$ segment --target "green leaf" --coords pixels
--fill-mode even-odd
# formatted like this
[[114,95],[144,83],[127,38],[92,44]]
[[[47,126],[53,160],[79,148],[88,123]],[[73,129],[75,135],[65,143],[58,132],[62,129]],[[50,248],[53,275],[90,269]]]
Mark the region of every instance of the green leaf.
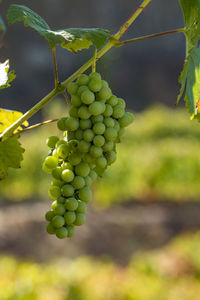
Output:
[[22,5],[11,5],[8,10],[7,18],[9,25],[19,21],[24,21],[24,25],[30,27],[35,30],[46,39],[49,43],[50,48],[52,48],[59,44],[62,47],[68,50],[76,53],[79,50],[86,49],[93,45],[98,49],[104,45],[110,36],[110,34],[108,30],[97,28],[71,28],[60,30],[51,30],[47,23],[37,14],[27,7]]
[[2,89],[6,88],[10,86],[10,82],[11,82],[15,79],[16,75],[15,76],[15,72],[13,69],[11,72],[7,72],[9,71],[9,60],[7,60],[3,63],[0,63],[0,89]]
[[20,168],[21,161],[23,160],[23,154],[24,150],[18,140],[18,138],[16,135],[15,137],[11,137],[5,140],[0,142],[0,180],[4,179],[8,174],[8,168]]
[[2,18],[1,17],[0,15],[0,30],[3,31],[4,34],[6,31],[6,27],[4,22]]
[[[24,114],[18,111],[7,110],[0,108],[0,133],[2,132],[8,127],[21,117]],[[25,126],[27,126],[29,125],[28,121],[26,121],[22,124]],[[17,128],[16,132],[23,129],[21,126]]]

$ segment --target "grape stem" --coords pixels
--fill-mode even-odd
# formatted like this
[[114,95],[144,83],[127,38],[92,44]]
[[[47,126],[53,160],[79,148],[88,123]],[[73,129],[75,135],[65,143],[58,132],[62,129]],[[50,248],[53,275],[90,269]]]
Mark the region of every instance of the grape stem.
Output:
[[65,98],[69,107],[71,106],[71,103],[69,98],[66,92],[64,92],[63,95]]
[[96,63],[97,57],[96,59],[97,55],[97,48],[95,48],[93,60],[92,67],[92,72],[96,72]]
[[23,129],[24,130],[19,131],[12,136],[17,135],[29,130],[34,129],[41,126],[50,124],[58,121],[60,119],[53,119],[51,120],[47,120],[43,122],[35,124]]
[[[11,125],[3,131],[0,135],[0,141],[4,140],[12,135],[15,130],[25,121],[31,117],[47,104],[52,99],[59,94],[63,94],[69,83],[73,81],[81,74],[87,70],[93,64],[93,57],[89,60],[75,72],[68,78],[62,82],[58,81],[56,62],[56,60],[54,64],[54,70],[56,86],[50,93],[43,98],[34,106],[29,110],[21,117]],[[147,6],[152,0],[144,0],[140,6],[135,10],[127,21],[123,24],[119,30],[113,37],[113,39],[110,39],[106,45],[102,49],[97,52],[96,57],[96,61],[101,57],[113,47],[115,46],[115,41],[120,39],[122,36],[132,24],[135,20]],[[53,51],[53,58],[55,58],[55,48]]]
[[56,50],[55,46],[52,50],[53,58],[54,73],[55,83],[55,87],[57,87],[59,83],[58,77],[58,73],[56,59]]

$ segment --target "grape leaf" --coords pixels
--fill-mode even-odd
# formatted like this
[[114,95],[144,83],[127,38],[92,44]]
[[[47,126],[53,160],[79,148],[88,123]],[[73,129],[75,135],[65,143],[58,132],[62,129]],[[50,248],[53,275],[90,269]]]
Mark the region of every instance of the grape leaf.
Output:
[[[8,127],[21,117],[23,114],[21,112],[17,111],[7,110],[0,108],[0,133],[2,132]],[[25,126],[27,126],[29,125],[28,121],[26,121],[22,124]],[[23,129],[20,125],[15,132],[16,132]]]
[[2,89],[6,88],[10,86],[10,82],[11,82],[15,79],[16,75],[15,76],[15,71],[13,70],[9,72],[8,73],[9,69],[9,60],[7,60],[3,63],[0,63],[0,89]]
[[21,161],[23,160],[23,154],[24,150],[18,140],[18,137],[16,136],[12,137],[0,142],[0,180],[4,179],[7,176],[9,167],[14,168],[20,168]]
[[8,10],[7,17],[9,25],[19,21],[23,21],[25,26],[28,26],[35,30],[46,39],[49,43],[50,48],[52,48],[59,44],[62,47],[68,50],[76,53],[79,50],[86,49],[93,45],[98,49],[98,48],[102,47],[110,36],[110,34],[108,30],[97,28],[71,28],[60,30],[51,30],[48,24],[37,14],[27,7],[22,5],[11,5]]
[[186,107],[189,111],[191,118],[194,118],[195,112],[196,103],[199,98],[199,87],[198,89],[199,81],[199,65],[200,53],[197,47],[198,46],[198,42],[200,38],[200,0],[179,0],[184,16],[185,28],[184,32],[186,37],[186,57],[182,72],[179,78],[179,82],[181,85],[180,91],[177,100],[176,104],[178,104],[185,91],[185,95]]
[[6,31],[6,27],[4,22],[2,18],[1,17],[0,15],[0,30],[3,31],[4,34]]

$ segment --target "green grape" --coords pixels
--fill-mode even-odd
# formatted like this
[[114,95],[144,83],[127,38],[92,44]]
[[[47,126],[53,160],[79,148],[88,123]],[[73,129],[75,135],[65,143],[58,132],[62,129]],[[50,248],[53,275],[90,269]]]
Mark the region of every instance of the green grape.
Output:
[[120,128],[119,132],[118,133],[118,137],[122,137],[120,136],[124,135],[125,131],[125,128]]
[[120,104],[125,110],[126,104],[126,103],[122,98],[118,98],[118,104]]
[[92,184],[92,180],[90,176],[86,176],[85,179],[85,184],[86,186],[90,186]]
[[78,175],[82,177],[86,177],[89,173],[90,172],[90,168],[88,164],[84,162],[82,162],[76,166],[75,169],[76,175]]
[[102,147],[103,146],[105,142],[105,138],[101,135],[96,135],[93,140],[94,145],[98,147]]
[[79,87],[77,91],[77,95],[81,97],[81,94],[86,90],[88,90],[88,87],[85,85],[83,85]]
[[83,133],[83,137],[86,142],[91,142],[93,140],[94,136],[94,132],[90,129],[86,129]]
[[70,182],[74,179],[74,174],[72,170],[66,169],[67,170],[63,170],[61,176],[64,181],[69,183]]
[[[83,130],[81,130],[80,128],[76,130],[75,134],[75,138],[78,140],[82,140],[83,138]],[[82,121],[84,120],[79,120]]]
[[101,115],[92,116],[91,119],[93,123],[101,122],[102,123],[104,119],[103,115],[99,114]]
[[51,234],[55,234],[55,230],[53,226],[52,226],[50,222],[46,227],[46,229],[47,233]]
[[47,158],[46,156],[44,163],[47,169],[51,169],[51,170],[56,168],[58,164],[58,159],[56,157],[52,156],[48,156]]
[[88,86],[89,88],[92,92],[96,92],[100,91],[100,90],[102,86],[101,80],[100,80],[93,78],[91,79],[90,80]]
[[69,225],[73,224],[76,218],[76,216],[75,212],[71,211],[69,211],[65,213],[64,216],[65,222],[68,226]]
[[92,92],[88,89],[89,90],[85,90],[81,95],[81,101],[85,104],[90,104],[95,100],[95,96],[93,92]]
[[75,94],[76,95],[72,95],[71,99],[71,103],[74,107],[78,107],[82,104],[80,96],[79,96]]
[[63,131],[67,130],[66,123],[67,118],[65,117],[61,118],[57,121],[57,126],[59,130]]
[[78,206],[78,202],[75,198],[71,197],[67,199],[65,203],[65,208],[70,211],[74,211],[76,210]]
[[67,141],[69,141],[73,139],[75,139],[75,132],[73,131],[67,131],[66,133]]
[[66,144],[68,143],[64,140],[62,139],[60,140],[56,143],[55,148],[57,148],[62,144]]
[[[79,118],[83,119],[87,120],[85,119],[90,119],[88,118],[92,115],[91,114],[87,106],[83,105],[81,106],[80,107],[78,111],[78,114]],[[94,103],[90,104],[91,105]]]
[[58,198],[57,202],[61,204],[65,204],[66,198],[62,196]]
[[69,143],[69,150],[72,152],[76,152],[78,150],[79,142],[79,141],[72,139],[74,140],[70,140]]
[[114,124],[115,122],[114,129],[118,132],[120,130],[120,126],[118,121],[116,119],[115,121]]
[[76,219],[74,223],[74,225],[79,226],[83,225],[85,222],[85,215],[81,213],[77,213],[76,215]]
[[90,104],[88,109],[91,115],[96,116],[101,114],[105,111],[106,107],[104,103],[102,102],[97,101],[93,102],[92,104]]
[[55,228],[59,228],[63,226],[65,222],[64,219],[64,217],[60,216],[56,215],[58,216],[54,216],[52,219],[50,224]]
[[58,156],[59,157],[63,159],[64,159],[68,156],[69,152],[69,145],[67,144],[62,144],[60,145],[59,145],[56,151]]
[[106,128],[104,124],[105,123],[102,123],[98,122],[94,124],[93,129],[93,130],[95,134],[100,135],[104,133]]
[[76,82],[79,86],[86,85],[88,84],[89,80],[89,76],[86,75],[86,74],[83,74],[79,75],[79,76]]
[[117,119],[122,118],[122,116],[123,116],[125,112],[123,106],[120,104],[118,104],[113,107],[113,112],[112,116]]
[[87,203],[91,201],[92,199],[92,193],[91,189],[87,186],[83,187],[82,189],[80,189],[78,193],[79,199]]
[[62,168],[60,167],[56,167],[56,168],[52,170],[52,176],[56,179],[61,179]]
[[68,159],[70,163],[70,164],[74,166],[79,164],[81,161],[81,157],[79,153],[71,153],[68,158]]
[[106,105],[105,110],[103,114],[105,117],[108,117],[112,115],[113,111],[113,109],[111,105],[107,104]]
[[110,117],[106,117],[104,120],[104,123],[106,127],[114,127],[115,123],[115,120],[114,119]]
[[112,107],[117,105],[118,103],[118,98],[116,96],[112,95],[107,101],[107,104],[111,105]]
[[104,168],[107,166],[107,161],[105,157],[102,156],[97,158],[96,163],[97,167]]
[[47,211],[45,215],[45,219],[50,222],[55,215],[53,211]]
[[75,226],[66,226],[67,230],[68,230],[68,234],[67,237],[70,238],[74,236],[75,232]]
[[110,88],[106,87],[102,87],[100,91],[98,93],[98,100],[103,101],[108,99],[112,96],[112,92]]
[[59,138],[56,136],[50,136],[46,139],[46,143],[48,147],[53,149],[58,141],[59,141]]
[[126,127],[131,124],[134,120],[134,118],[133,114],[129,112],[125,112],[125,114],[119,119],[119,123],[121,127]]
[[64,182],[58,179],[54,179],[51,181],[51,185],[52,185],[60,187],[64,184]]
[[54,201],[51,206],[52,209],[55,215],[64,215],[65,211],[65,209],[64,205],[59,203],[56,201]]
[[117,131],[113,128],[106,128],[105,133],[104,131],[104,135],[106,139],[106,140],[110,141],[114,141],[116,139],[117,135]]
[[102,148],[100,147],[99,147],[92,145],[90,149],[90,152],[89,152],[92,156],[96,158],[97,157],[101,156],[103,151],[102,152]]
[[96,166],[95,171],[98,175],[100,177],[102,177],[106,169],[107,168],[103,168],[97,167]]
[[66,130],[70,131],[74,131],[78,129],[79,127],[79,121],[78,119],[73,117],[69,117],[66,121]]
[[85,214],[87,210],[87,206],[86,203],[80,200],[78,200],[78,206],[76,210],[77,213],[80,213]]
[[100,82],[101,78],[101,75],[100,74],[96,72],[92,72],[89,76],[90,80],[95,79],[95,80],[99,80]]
[[92,179],[94,182],[97,178],[97,175],[95,171],[93,170],[91,170],[89,174],[89,175]]
[[59,228],[55,230],[56,236],[60,239],[62,239],[68,236],[68,231],[66,227],[62,227],[60,228]]
[[79,117],[78,114],[78,108],[74,106],[71,106],[69,109],[69,113],[70,117],[78,118]]
[[68,84],[67,89],[68,93],[71,95],[76,94],[78,89],[78,85],[76,83],[72,82]]
[[89,151],[91,144],[90,143],[83,140],[82,140],[79,142],[78,149],[80,152],[87,153]]
[[61,195],[61,191],[60,187],[56,186],[50,186],[49,191],[48,189],[48,193],[50,197],[50,198],[54,199],[58,199]]
[[51,174],[52,173],[52,169],[48,169],[45,164],[44,162],[42,165],[42,170],[47,174]]
[[94,163],[94,157],[93,157],[88,153],[86,153],[84,157],[84,161],[89,164]]
[[88,120],[80,120],[80,128],[84,130],[87,129],[91,128],[92,127],[92,123],[90,119],[86,119]]
[[114,142],[112,141],[107,141],[103,146],[103,151],[106,152],[113,150],[114,146]]
[[108,151],[110,152],[106,152],[105,155],[105,156],[107,160],[107,164],[110,165],[115,162],[117,157],[115,152],[113,151]]
[[70,184],[66,184],[62,186],[61,191],[62,195],[66,197],[69,197],[73,195],[74,193],[74,189],[72,185]]
[[75,176],[72,182],[71,183],[75,190],[76,189],[80,189],[84,187],[85,185],[85,181],[83,177],[79,176]]
[[[72,170],[73,172],[73,166],[68,162],[63,162],[61,166],[62,171],[66,169]],[[62,172],[61,171],[61,173],[62,173]]]
[[102,87],[104,87],[108,88],[109,87],[108,82],[107,82],[104,80],[102,80],[101,83],[102,83]]

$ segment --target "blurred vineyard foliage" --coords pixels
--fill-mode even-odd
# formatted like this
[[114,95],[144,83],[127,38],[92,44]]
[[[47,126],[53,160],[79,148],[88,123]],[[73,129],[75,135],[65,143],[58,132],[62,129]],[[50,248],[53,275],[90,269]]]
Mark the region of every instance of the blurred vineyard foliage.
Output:
[[[172,109],[162,106],[154,106],[141,113],[137,113],[135,122],[128,128],[126,133],[118,147],[118,157],[117,161],[106,173],[104,177],[98,180],[94,187],[94,204],[104,208],[114,203],[119,203],[130,200],[153,201],[157,200],[178,201],[199,201],[200,197],[199,175],[200,173],[200,157],[199,153],[200,143],[200,130],[198,122],[190,121],[186,112],[181,109]],[[41,169],[42,160],[46,155],[48,149],[45,143],[46,138],[50,135],[58,133],[55,123],[51,125],[46,125],[32,131],[23,133],[21,137],[22,143],[26,149],[21,170],[10,170],[8,178],[0,183],[0,189],[1,199],[13,201],[19,201],[31,199],[37,200],[48,199],[47,191],[49,183],[48,175],[44,174]],[[43,112],[44,119],[52,118],[56,118],[67,115],[66,106],[62,100],[58,100],[50,104],[47,109]]]
[[20,261],[12,257],[4,256],[0,256],[0,299],[4,300],[114,300],[187,300],[200,299],[200,242],[200,231],[195,234],[181,236],[174,240],[168,245],[161,249],[152,251],[139,253],[133,256],[128,266],[124,267],[115,264],[111,261],[105,258],[95,260],[91,257],[81,257],[74,260],[59,259],[41,264],[29,261]]

